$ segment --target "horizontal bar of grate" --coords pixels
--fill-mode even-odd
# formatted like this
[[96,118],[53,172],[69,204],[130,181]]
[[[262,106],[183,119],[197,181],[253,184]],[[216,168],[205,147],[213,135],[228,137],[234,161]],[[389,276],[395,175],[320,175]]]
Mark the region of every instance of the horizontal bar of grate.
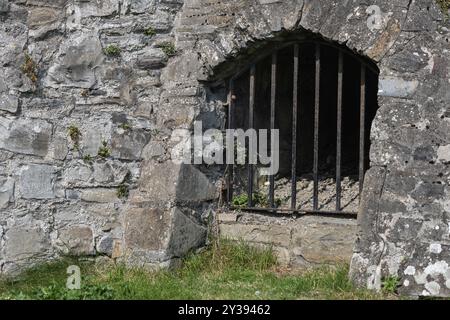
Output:
[[228,209],[235,210],[239,210],[248,212],[250,211],[267,213],[271,214],[294,215],[292,214],[307,215],[311,215],[326,216],[343,218],[352,219],[356,219],[358,214],[354,212],[338,211],[307,210],[299,209],[272,208],[250,207],[240,207],[232,206]]

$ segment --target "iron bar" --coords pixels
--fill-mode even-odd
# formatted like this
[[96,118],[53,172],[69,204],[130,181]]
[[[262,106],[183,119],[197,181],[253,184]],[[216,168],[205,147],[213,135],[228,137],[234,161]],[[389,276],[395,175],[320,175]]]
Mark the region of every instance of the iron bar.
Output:
[[360,88],[360,122],[359,145],[359,188],[360,198],[363,189],[364,177],[365,148],[365,121],[366,87],[366,68],[365,64],[361,64]]
[[[250,89],[249,96],[250,94],[249,101],[249,114],[248,123],[249,129],[253,129],[254,125],[254,115],[255,93],[255,79],[256,67],[257,66],[253,65],[250,70]],[[253,206],[253,179],[254,169],[253,164],[250,163],[251,156],[248,153],[247,158],[249,160],[248,167],[248,206],[251,207]],[[249,153],[253,148],[247,148]],[[249,140],[249,145],[251,142]]]
[[314,149],[313,172],[314,181],[313,200],[313,206],[314,210],[318,210],[318,197],[319,181],[318,168],[319,160],[318,162],[319,152],[319,125],[320,93],[320,71],[321,67],[320,52],[320,44],[316,44],[315,49],[315,100],[314,123]]
[[341,157],[342,145],[341,141],[342,133],[341,131],[342,127],[342,112],[343,78],[343,55],[342,51],[339,51],[338,56],[338,77],[337,110],[337,126],[336,149],[336,211],[341,211]]
[[261,212],[271,214],[283,214],[290,215],[294,214],[305,215],[312,215],[327,216],[344,218],[353,219],[357,219],[357,213],[353,212],[337,211],[311,210],[296,209],[282,208],[273,208],[251,207],[244,207],[234,206],[229,209],[235,210],[248,211]]
[[[275,122],[276,100],[276,87],[277,65],[277,51],[272,56],[271,82],[271,103],[270,120],[270,124],[271,134],[270,138],[271,140],[272,132],[275,128]],[[273,174],[269,178],[269,201],[270,207],[275,208],[274,197],[274,192],[275,178]],[[275,150],[271,150],[272,156]]]
[[299,45],[295,43],[294,48],[294,59],[293,82],[293,92],[292,127],[292,138],[291,171],[291,208],[294,209],[296,208],[297,182],[297,174],[296,170],[297,166],[297,121],[298,95],[298,86],[299,64]]

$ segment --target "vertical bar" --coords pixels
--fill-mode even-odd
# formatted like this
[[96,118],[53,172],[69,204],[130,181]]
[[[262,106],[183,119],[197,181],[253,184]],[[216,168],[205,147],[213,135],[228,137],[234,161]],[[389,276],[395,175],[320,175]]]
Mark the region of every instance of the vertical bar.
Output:
[[360,91],[360,122],[359,147],[360,151],[359,158],[359,185],[360,197],[363,187],[364,179],[365,145],[365,121],[366,87],[366,69],[365,64],[361,63]]
[[292,145],[291,174],[291,209],[296,209],[297,183],[297,174],[296,170],[297,154],[297,119],[298,97],[298,86],[299,64],[299,45],[295,43],[294,48],[294,60],[293,83],[293,98],[292,121]]
[[318,169],[319,133],[319,118],[320,96],[320,70],[321,66],[320,53],[320,44],[316,44],[315,53],[315,104],[314,127],[314,155],[313,170],[314,180],[313,203],[313,210],[318,210],[318,190],[319,184]]
[[[271,102],[270,123],[271,133],[275,128],[276,94],[276,86],[277,64],[277,51],[272,56],[271,82]],[[270,207],[273,208],[275,207],[274,198],[274,186],[275,182],[274,179],[274,175],[270,175],[269,180],[270,185],[269,188],[269,199]],[[274,150],[271,150],[271,154],[273,155]]]
[[[234,103],[234,84],[233,80],[230,80],[229,85],[228,109],[228,129],[233,129],[234,125],[233,121]],[[234,165],[232,164],[228,164],[228,181],[227,196],[228,204],[230,205],[232,201],[233,197],[233,193],[234,173]],[[233,140],[233,144],[229,143],[229,145],[235,145]]]
[[338,82],[337,105],[337,127],[336,150],[336,211],[341,211],[341,157],[342,145],[341,141],[342,131],[341,133],[342,125],[342,106],[343,84],[343,52],[339,49],[338,64]]
[[[249,101],[249,129],[253,129],[254,125],[254,115],[255,93],[255,80],[256,66],[252,65],[250,72],[250,91],[249,96],[250,94]],[[253,208],[253,171],[254,169],[252,164],[248,163],[248,206]],[[252,148],[248,148],[248,152],[250,152]],[[251,159],[250,155],[248,155],[248,159]]]

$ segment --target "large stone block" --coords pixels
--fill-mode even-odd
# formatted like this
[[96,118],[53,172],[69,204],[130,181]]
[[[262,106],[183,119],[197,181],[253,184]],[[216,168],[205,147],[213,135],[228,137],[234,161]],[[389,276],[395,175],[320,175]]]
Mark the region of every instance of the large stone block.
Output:
[[135,14],[150,13],[154,12],[155,8],[156,8],[155,5],[156,1],[154,0],[133,0],[131,1],[130,2],[130,11]]
[[81,192],[81,200],[88,202],[105,203],[111,203],[118,202],[120,201],[118,197],[116,188],[93,188],[91,189],[83,189]]
[[52,87],[57,89],[63,87],[76,87],[88,89],[94,87],[97,83],[97,70],[103,62],[104,56],[101,44],[97,33],[76,33],[64,43],[62,44],[55,63],[49,68],[47,77],[44,82],[46,86]]
[[27,22],[30,29],[29,34],[32,37],[39,38],[45,36],[47,33],[58,29],[62,22],[63,15],[61,10],[51,8],[39,7],[34,8],[30,9]]
[[0,110],[7,111],[11,113],[16,113],[18,109],[19,101],[18,97],[16,96],[11,95],[7,94],[0,94]]
[[21,172],[19,184],[20,193],[22,198],[29,199],[48,199],[55,198],[55,188],[56,170],[54,166],[46,165],[31,164],[23,167]]
[[14,179],[10,178],[6,178],[6,179],[0,177],[0,209],[6,208],[9,204],[10,203],[14,201],[14,189],[15,183]]
[[353,247],[356,237],[357,230],[356,221],[347,219],[320,217],[303,217],[297,221],[296,225],[292,230],[292,246],[294,249],[295,255],[300,256],[308,262],[319,263],[348,263],[351,259],[353,251]]
[[182,211],[176,208],[172,212],[172,222],[171,235],[168,249],[168,253],[173,256],[177,257],[181,257],[187,253],[191,250],[197,248],[201,246],[205,243],[207,231],[206,228],[195,221],[191,218],[187,217]]
[[112,156],[117,159],[134,160],[139,160],[141,157],[142,151],[145,146],[148,142],[150,138],[150,133],[144,130],[140,129],[133,129],[131,130],[120,130],[123,132],[117,132],[113,134],[111,146],[112,146]]
[[70,226],[58,231],[59,235],[58,239],[64,253],[77,256],[82,255],[90,255],[94,254],[94,243],[93,232],[91,228],[87,226]]
[[232,223],[230,224],[220,224],[219,228],[221,236],[234,240],[240,241],[241,240],[255,243],[268,244],[273,244],[277,246],[290,247],[291,243],[291,232],[290,227],[271,224],[248,224]]
[[204,201],[211,200],[216,198],[216,188],[211,182],[208,177],[192,165],[176,164],[170,161],[159,163],[151,161],[146,161],[141,170],[141,177],[139,183],[139,190],[147,194],[153,200],[159,200]]
[[46,121],[38,120],[19,119],[15,120],[8,118],[0,117],[0,148],[13,152],[39,156],[43,157],[47,154],[52,133],[52,125]]
[[35,256],[43,255],[50,247],[48,236],[41,227],[30,225],[22,225],[20,226],[14,226],[8,229],[5,234],[4,259],[10,262],[19,262],[22,260],[27,260]]
[[170,237],[171,219],[171,213],[160,209],[150,208],[130,208],[125,215],[124,236],[126,249],[134,249],[156,251],[166,249]]

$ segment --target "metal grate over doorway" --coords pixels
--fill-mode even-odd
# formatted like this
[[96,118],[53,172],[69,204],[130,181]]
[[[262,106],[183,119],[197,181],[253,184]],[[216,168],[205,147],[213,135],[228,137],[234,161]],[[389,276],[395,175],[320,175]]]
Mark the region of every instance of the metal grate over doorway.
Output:
[[[376,66],[343,47],[320,40],[305,40],[283,44],[254,60],[229,80],[228,129],[279,129],[282,133],[280,138],[285,145],[280,156],[283,171],[279,174],[269,176],[262,186],[255,178],[258,172],[258,165],[247,164],[245,168],[240,168],[235,165],[227,165],[227,201],[230,209],[282,214],[316,214],[356,218],[364,179],[364,174],[369,165],[370,126],[377,108],[377,93],[378,71]],[[289,183],[289,190],[284,186],[283,205],[277,195],[280,178]],[[236,207],[234,199],[245,192],[247,202]],[[352,182],[352,194],[346,184],[347,180]],[[326,200],[322,194],[324,188],[328,190]],[[262,194],[268,201],[258,201]],[[309,181],[309,187],[301,189]]]

